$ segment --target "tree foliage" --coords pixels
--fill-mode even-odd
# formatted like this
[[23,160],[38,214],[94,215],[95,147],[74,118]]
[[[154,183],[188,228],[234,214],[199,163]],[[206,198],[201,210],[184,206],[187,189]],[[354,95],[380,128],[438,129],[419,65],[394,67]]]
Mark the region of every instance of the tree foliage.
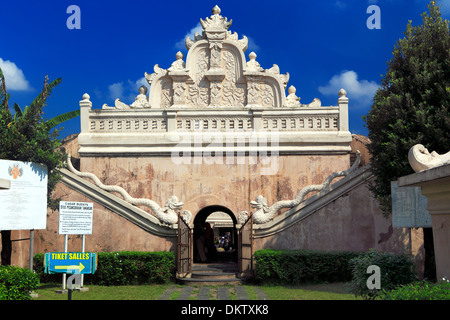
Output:
[[407,25],[404,38],[399,40],[394,47],[386,74],[382,79],[381,86],[375,94],[372,107],[367,116],[363,117],[369,132],[368,136],[371,142],[367,147],[371,155],[372,171],[375,177],[374,181],[370,187],[385,212],[391,212],[390,183],[399,177],[413,173],[407,158],[409,149],[416,144],[422,144],[431,151],[445,153],[450,150],[449,130],[450,126],[450,33],[449,22],[441,17],[440,8],[434,1],[428,5],[429,12],[422,13],[422,25],[412,26],[411,20]]
[[45,79],[43,89],[33,101],[22,111],[18,104],[13,104],[14,116],[9,105],[9,95],[6,90],[5,80],[2,72],[0,68],[0,159],[14,160],[39,163],[47,166],[48,174],[48,206],[53,210],[57,208],[59,200],[52,198],[52,193],[60,177],[56,169],[63,166],[65,155],[58,147],[60,146],[59,133],[60,129],[54,128],[61,122],[78,115],[80,111],[76,111],[61,115],[47,121],[44,118],[44,108],[53,89],[61,82],[61,78],[49,82],[47,76]]

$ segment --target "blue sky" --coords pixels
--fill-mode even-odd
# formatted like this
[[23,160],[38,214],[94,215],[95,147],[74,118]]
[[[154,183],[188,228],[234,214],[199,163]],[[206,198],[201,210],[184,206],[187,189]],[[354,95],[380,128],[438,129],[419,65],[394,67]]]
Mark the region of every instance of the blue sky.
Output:
[[[45,110],[47,118],[78,108],[82,95],[88,93],[95,109],[105,104],[114,105],[114,99],[118,97],[127,103],[131,103],[146,72],[151,73],[155,64],[167,69],[175,59],[176,52],[180,50],[186,55],[187,51],[183,44],[186,36],[200,30],[199,19],[209,17],[215,4],[219,5],[223,16],[233,20],[230,30],[250,39],[246,57],[253,50],[257,55],[257,60],[264,69],[277,64],[282,72],[291,74],[288,86],[294,85],[303,104],[319,98],[323,105],[337,105],[338,91],[342,87],[348,91],[350,132],[367,135],[361,117],[369,111],[372,98],[386,69],[396,41],[401,38],[409,19],[416,25],[421,24],[421,15],[427,8],[428,0],[330,0],[314,1],[256,0],[238,1],[234,0],[148,1],[89,1],[37,0],[32,1],[3,1],[1,5],[1,17],[0,66],[4,71],[11,104],[17,102],[22,108],[30,103],[41,90],[45,74],[52,80],[61,77],[63,82],[53,91]],[[71,14],[66,11],[70,5],[77,5],[81,11],[81,29],[68,29],[66,23]],[[370,4],[380,7],[381,29],[368,29],[366,23],[371,14],[366,12]],[[79,117],[63,124],[61,138],[80,131]],[[450,0],[439,0],[444,18],[450,19]]]

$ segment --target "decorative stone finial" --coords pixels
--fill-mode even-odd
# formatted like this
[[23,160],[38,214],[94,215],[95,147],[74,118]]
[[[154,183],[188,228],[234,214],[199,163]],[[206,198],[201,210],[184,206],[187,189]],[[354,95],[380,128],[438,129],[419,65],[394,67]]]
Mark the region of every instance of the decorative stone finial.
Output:
[[220,8],[216,5],[212,10],[213,15],[212,16],[205,19],[206,20],[200,19],[200,20],[203,30],[208,31],[208,30],[217,31],[225,31],[231,26],[232,22],[232,20],[228,21],[226,17],[222,17],[220,14],[221,12]]
[[175,56],[177,60],[183,59],[184,57],[183,53],[180,51],[178,51]]
[[339,90],[339,94],[338,92],[340,98],[345,98],[347,93],[346,90],[344,90],[343,88]]
[[176,61],[173,62],[170,68],[166,69],[169,71],[180,71],[184,69],[185,67],[185,63],[183,60],[184,56],[182,52],[180,51],[178,51],[175,56],[176,57]]
[[251,52],[249,55],[249,59],[250,59],[247,63],[247,71],[264,71],[264,70],[256,60],[257,55],[256,54],[255,52]]
[[217,6],[219,5],[214,5],[216,6],[212,9],[212,13],[215,14],[219,14],[221,13],[221,9]]
[[295,95],[296,91],[296,88],[292,85],[288,88],[288,92],[289,94],[286,98],[286,106],[289,107],[299,107],[301,106],[300,102],[300,98]]
[[288,89],[288,93],[291,94],[295,94],[296,93],[296,89],[292,84]]
[[90,95],[86,93],[82,96],[83,101],[84,100],[90,100]]

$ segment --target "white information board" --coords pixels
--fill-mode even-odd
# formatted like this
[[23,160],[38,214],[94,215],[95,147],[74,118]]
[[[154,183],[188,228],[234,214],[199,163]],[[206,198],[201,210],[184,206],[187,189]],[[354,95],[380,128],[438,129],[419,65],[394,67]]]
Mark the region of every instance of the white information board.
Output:
[[81,235],[92,234],[93,208],[93,203],[80,202],[60,201],[59,218],[59,234],[70,235]]
[[0,179],[5,179],[10,181],[10,189],[0,190],[0,230],[21,230],[46,229],[47,211],[47,193],[48,171],[45,165],[30,162],[26,162],[7,160],[0,160]]

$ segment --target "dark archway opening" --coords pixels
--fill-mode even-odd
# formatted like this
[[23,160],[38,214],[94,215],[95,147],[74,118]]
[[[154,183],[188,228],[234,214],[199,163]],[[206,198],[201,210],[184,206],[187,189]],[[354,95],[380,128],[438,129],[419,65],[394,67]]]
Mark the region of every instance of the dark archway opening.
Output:
[[[194,262],[237,262],[238,252],[238,241],[236,227],[237,221],[232,211],[223,206],[217,205],[205,207],[198,212],[194,219],[194,244]],[[204,251],[204,255],[200,254]]]

